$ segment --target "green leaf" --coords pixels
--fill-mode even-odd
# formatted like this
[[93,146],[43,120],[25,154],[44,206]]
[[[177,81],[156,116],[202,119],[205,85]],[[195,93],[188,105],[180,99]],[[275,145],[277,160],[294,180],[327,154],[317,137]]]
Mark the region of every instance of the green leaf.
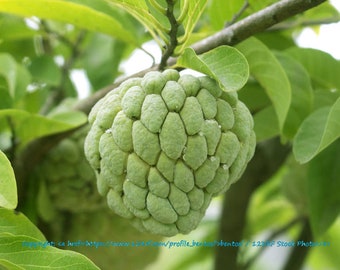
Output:
[[3,54],[0,54],[0,75],[4,76],[8,85],[8,89],[11,96],[14,97],[15,93],[16,77],[16,62],[14,58],[10,55],[1,53]]
[[216,0],[212,0],[210,5],[209,6],[208,11],[211,23],[214,28],[214,29],[218,30],[223,28],[227,22],[231,21],[233,17],[241,8],[244,3],[244,0],[234,1]]
[[28,68],[34,80],[35,80],[39,83],[45,83],[54,86],[58,86],[60,83],[62,75],[61,74],[61,70],[54,61],[52,57],[47,55],[42,55],[44,56],[37,57],[31,60],[31,62]]
[[85,114],[77,111],[65,112],[54,115],[52,119],[41,115],[29,113],[25,111],[12,109],[5,110],[0,110],[0,120],[2,118],[9,117],[13,123],[15,131],[16,136],[20,138],[21,148],[27,143],[32,140],[40,137],[66,131],[79,126],[87,122],[87,118]]
[[286,73],[289,79],[291,87],[292,93],[292,98],[291,105],[289,109],[286,121],[284,125],[283,133],[288,139],[292,139],[296,133],[300,125],[305,118],[309,115],[312,110],[313,104],[313,91],[309,75],[302,65],[291,57],[286,54],[282,53],[276,53],[275,55],[280,62]]
[[258,142],[266,140],[273,137],[277,136],[280,132],[277,119],[273,106],[268,106],[255,114],[254,117],[254,129],[256,136],[256,141]]
[[6,53],[0,53],[0,75],[4,76],[7,83],[9,93],[11,97],[14,101],[18,101],[21,97],[22,98],[26,91],[26,89],[31,79],[29,72],[23,66],[18,64],[12,56]]
[[106,35],[95,33],[97,34],[92,35],[91,39],[88,45],[83,53],[83,58],[84,64],[83,64],[92,86],[94,90],[103,88],[103,87],[112,83],[118,74],[119,70],[119,65],[125,52],[126,44],[120,41],[112,39],[112,38]]
[[340,220],[339,217],[330,228],[321,236],[315,239],[315,241],[325,242],[329,242],[331,246],[323,248],[314,248],[308,257],[307,265],[313,269],[337,269],[340,264],[340,258],[339,254],[340,246]]
[[18,40],[29,38],[33,38],[37,33],[37,31],[29,28],[23,19],[16,16],[5,14],[0,14],[0,24],[1,28],[0,35],[0,40],[6,40],[6,42],[9,40],[13,41]]
[[287,116],[291,101],[291,87],[287,75],[279,62],[270,50],[265,45],[255,38],[250,38],[236,46],[245,56],[249,64],[250,74],[262,85],[273,104],[279,124],[280,131],[282,130]]
[[[178,39],[181,43],[176,50],[176,54],[180,54],[187,46],[188,48],[188,42],[190,41],[190,37],[197,23],[197,22],[204,11],[206,5],[208,1],[206,0],[196,0],[194,1],[187,0],[183,1],[180,1],[181,5],[181,13],[184,13],[185,15],[184,19],[182,23],[184,28],[184,33],[183,35],[178,37]],[[183,7],[187,4],[188,5],[188,9],[187,10]]]
[[168,25],[163,23],[165,19],[157,20],[150,10],[146,2],[147,1],[124,0],[105,0],[109,3],[113,5],[126,11],[134,17],[149,31],[152,36],[161,47],[164,43],[161,41],[167,42],[169,37],[165,34],[168,30]]
[[339,119],[340,115],[340,99],[339,97],[332,107],[325,107],[317,110],[310,115],[304,120],[299,129],[294,139],[293,144],[293,152],[295,157],[297,161],[301,163],[305,163],[311,160],[319,153],[337,139],[340,135],[340,123]]
[[284,170],[281,168],[278,172],[264,183],[253,193],[252,198],[249,205],[247,217],[248,221],[246,225],[245,233],[248,238],[256,236],[260,233],[264,231],[268,231],[268,228],[274,228],[280,227],[288,222],[296,216],[296,213],[294,208],[287,200],[283,194],[281,188],[281,181]]
[[247,82],[243,88],[238,91],[238,98],[244,103],[245,103],[249,110],[253,113],[255,113],[261,110],[270,105],[271,105],[271,103],[262,86],[256,81],[251,79]]
[[[159,45],[162,48],[170,42],[170,38],[168,34],[170,27],[169,19],[167,18],[165,13],[166,11],[165,7],[158,0],[150,1],[122,0],[105,0],[108,2],[120,8],[125,10],[138,20],[149,32]],[[180,4],[180,9],[179,14],[176,19],[178,18],[183,27],[183,34],[179,33],[177,37],[180,45],[176,48],[176,54],[180,54],[187,45],[190,39],[190,37],[198,20],[202,14],[208,1],[206,0],[196,0],[194,1],[187,0],[183,1],[178,1]],[[152,2],[156,2],[156,5],[160,7],[164,12],[158,10]]]
[[106,14],[80,4],[57,0],[37,0],[33,1],[29,0],[0,0],[0,12],[10,13],[25,17],[30,17],[35,16],[42,19],[50,19],[72,24],[79,27],[92,31],[97,31],[108,34],[129,43],[135,44],[135,39],[128,29],[126,29],[122,23],[114,18]]
[[302,64],[310,75],[313,80],[324,87],[328,89],[336,89],[340,90],[340,62],[335,59],[329,54],[325,52],[319,50],[307,48],[299,48],[295,47],[287,50],[286,52]]
[[27,235],[33,237],[39,241],[46,241],[46,238],[44,236],[36,226],[23,214],[19,212],[11,210],[0,208],[0,216],[2,217],[0,220],[0,234],[3,233],[9,233],[13,235]]
[[5,154],[1,151],[0,152],[0,173],[1,171],[0,178],[0,207],[4,207],[10,209],[15,209],[17,205],[18,201],[17,194],[17,189],[15,177],[14,172],[9,160],[7,158]]
[[225,91],[235,91],[240,89],[244,86],[248,79],[249,74],[249,70],[247,62],[244,56],[235,48],[227,46],[220,46],[210,51],[200,55],[196,54],[193,49],[189,48],[185,49],[184,53],[180,56],[177,62],[178,66],[189,68],[205,74],[213,78],[219,82],[221,88]]
[[[7,260],[4,260],[0,259],[0,268],[0,269],[5,270],[9,270],[7,269],[14,270],[25,270],[25,269],[12,263]],[[3,268],[1,268],[1,267],[5,267]]]
[[340,213],[340,179],[339,175],[340,161],[340,140],[338,140],[310,162],[308,176],[308,189],[310,212],[310,219],[313,233],[316,236],[323,234],[333,223]]
[[[41,269],[63,269],[90,270],[99,269],[88,259],[84,255],[71,251],[58,249],[52,246],[54,242],[41,242],[40,240],[33,237],[22,235],[15,235],[8,233],[0,233],[0,257],[18,266],[28,270]],[[31,244],[40,244],[42,245],[47,244],[46,246],[38,247],[30,247]]]

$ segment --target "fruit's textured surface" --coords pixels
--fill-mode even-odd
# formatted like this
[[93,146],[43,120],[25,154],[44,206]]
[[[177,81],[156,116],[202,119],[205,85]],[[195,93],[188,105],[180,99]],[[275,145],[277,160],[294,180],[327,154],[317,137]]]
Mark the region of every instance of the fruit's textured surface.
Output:
[[213,197],[226,191],[241,175],[254,152],[255,144],[255,136],[251,114],[243,103],[239,101],[236,93],[223,92],[215,81],[207,77],[195,77],[191,75],[180,75],[177,71],[169,69],[162,72],[150,72],[143,77],[128,80],[102,98],[93,108],[89,116],[91,127],[85,141],[85,154],[97,175],[98,192],[107,197],[108,206],[119,215],[131,220],[132,224],[142,231],[169,236],[179,233],[188,233],[197,227]]
[[[69,137],[64,139],[48,152],[42,163],[38,168],[38,172],[43,181],[42,185],[47,193],[48,198],[55,209],[65,211],[76,212],[91,211],[103,206],[104,203],[96,188],[96,175],[86,159],[84,152],[84,143],[85,137],[89,128],[88,126],[77,131]],[[47,203],[44,200],[43,204]]]

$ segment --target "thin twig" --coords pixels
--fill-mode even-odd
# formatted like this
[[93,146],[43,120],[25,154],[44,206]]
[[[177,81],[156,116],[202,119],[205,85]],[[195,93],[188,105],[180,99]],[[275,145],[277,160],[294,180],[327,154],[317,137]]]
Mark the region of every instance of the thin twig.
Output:
[[[71,54],[70,56],[61,67],[61,78],[59,83],[57,87],[52,88],[51,94],[46,101],[43,107],[41,109],[39,113],[44,114],[48,113],[50,109],[61,101],[65,96],[64,89],[67,82],[70,70],[74,63],[81,53],[80,52],[79,48],[81,44],[85,37],[86,31],[81,30],[78,35],[75,41],[73,42],[69,40],[65,37],[63,37],[57,33],[56,34],[65,44],[71,48]],[[44,29],[50,33],[54,33],[46,25]]]
[[138,48],[142,51],[152,59],[152,63],[151,66],[154,66],[156,62],[155,57],[149,52],[141,46],[141,47]]
[[243,5],[237,13],[233,15],[232,19],[231,20],[231,21],[226,22],[225,26],[224,27],[224,28],[228,27],[236,22],[242,15],[249,6],[250,6],[248,0],[246,0]]

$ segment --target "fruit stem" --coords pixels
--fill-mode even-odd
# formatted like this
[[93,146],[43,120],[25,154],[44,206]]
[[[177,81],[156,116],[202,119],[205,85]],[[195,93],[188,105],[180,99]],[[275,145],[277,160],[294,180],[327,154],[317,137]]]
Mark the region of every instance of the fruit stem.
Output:
[[176,1],[172,0],[166,0],[167,4],[166,13],[166,15],[170,23],[170,29],[169,34],[170,40],[169,44],[166,48],[162,56],[162,58],[159,66],[159,70],[164,70],[167,64],[167,60],[173,55],[174,51],[178,44],[177,35],[178,29],[180,24],[178,22],[175,17],[174,12],[174,8]]

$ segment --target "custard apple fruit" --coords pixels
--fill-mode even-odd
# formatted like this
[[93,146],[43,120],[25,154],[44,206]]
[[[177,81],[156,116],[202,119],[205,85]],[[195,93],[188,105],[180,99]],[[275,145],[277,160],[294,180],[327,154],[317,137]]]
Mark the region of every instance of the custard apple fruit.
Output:
[[51,203],[56,210],[75,212],[91,211],[105,206],[105,202],[98,193],[96,186],[96,177],[94,172],[87,160],[84,153],[84,143],[85,137],[90,127],[88,126],[77,131],[69,137],[64,139],[48,152],[40,165],[37,169],[37,173],[43,181],[43,185],[46,190],[48,196]]
[[131,220],[132,224],[141,231],[168,236],[172,236],[178,233],[186,234],[197,227],[213,197],[224,192],[240,177],[253,154],[256,143],[252,117],[248,109],[238,98],[236,92],[223,92],[217,82],[207,76],[197,77],[190,75],[181,75],[175,70],[169,69],[162,72],[154,71],[148,73],[142,78],[129,79],[110,92],[93,107],[89,115],[91,127],[85,141],[85,155],[96,173],[99,193],[107,197],[108,206],[119,215]]

